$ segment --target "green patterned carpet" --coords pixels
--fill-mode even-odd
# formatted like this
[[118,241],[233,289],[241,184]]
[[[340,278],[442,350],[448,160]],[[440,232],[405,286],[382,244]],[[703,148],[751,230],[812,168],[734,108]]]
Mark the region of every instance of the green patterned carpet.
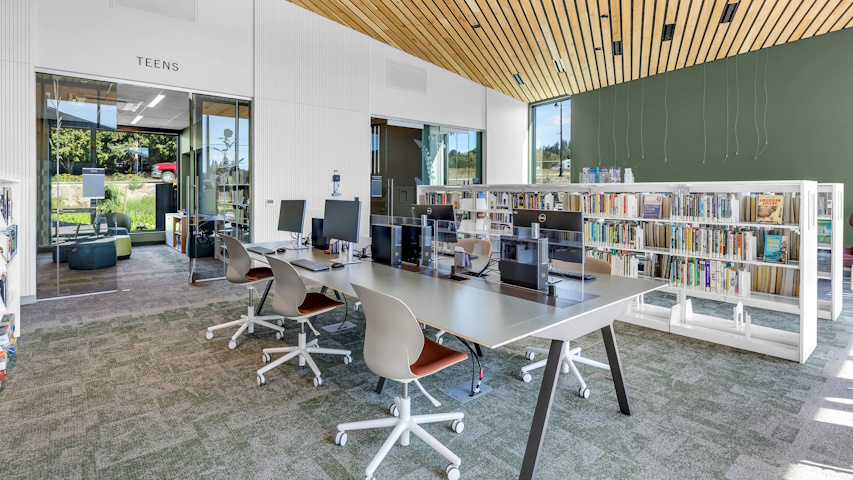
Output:
[[[266,387],[256,387],[255,372],[261,365],[261,348],[282,344],[261,327],[230,352],[225,332],[207,342],[204,328],[236,317],[245,310],[246,292],[223,281],[188,286],[183,270],[162,259],[168,248],[139,251],[140,276],[121,279],[127,292],[24,306],[19,354],[0,392],[0,414],[4,452],[0,473],[5,478],[217,478],[358,479],[390,430],[351,431],[345,448],[333,444],[336,423],[384,416],[400,386],[392,383],[383,396],[373,393],[376,378],[361,361],[364,320],[360,313],[348,315],[360,328],[320,336],[321,346],[351,348],[356,362],[346,366],[339,357],[315,356],[326,384],[315,389],[310,370],[293,362],[269,372]],[[703,478],[853,478],[853,311],[847,309],[837,322],[819,322],[819,346],[805,366],[616,322],[615,326],[635,415],[621,416],[608,372],[581,366],[592,394],[586,401],[577,397],[574,377],[561,376],[538,478]],[[542,371],[528,385],[519,380],[525,342],[485,354],[486,382],[495,390],[462,406],[441,391],[471,379],[471,362],[460,364],[425,380],[423,385],[444,404],[436,409],[414,388],[413,410],[417,413],[464,411],[466,430],[458,436],[442,423],[425,427],[462,458],[462,479],[508,479],[517,477]],[[395,447],[375,474],[381,479],[442,479],[447,462],[414,436],[410,447]],[[605,360],[600,334],[573,341],[591,358]],[[773,322],[797,322],[795,317],[751,310]],[[295,345],[298,326],[290,321],[284,342]],[[342,320],[343,311],[320,318],[317,327]],[[732,306],[706,302],[701,309],[729,312]],[[453,338],[444,343],[453,348],[464,348]],[[162,260],[143,263],[146,254]]]

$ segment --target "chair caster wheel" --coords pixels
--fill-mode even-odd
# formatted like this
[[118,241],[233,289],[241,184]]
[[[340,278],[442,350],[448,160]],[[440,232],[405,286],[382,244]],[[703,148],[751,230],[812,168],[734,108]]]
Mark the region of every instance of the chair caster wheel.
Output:
[[399,417],[399,412],[398,408],[396,404],[392,404],[389,409],[390,414],[395,417]]
[[258,387],[266,385],[267,381],[265,377],[262,375],[258,375],[257,378]]
[[282,319],[278,319],[277,322],[278,326],[283,327],[284,323],[284,320]]
[[449,464],[446,469],[446,472],[448,480],[457,480],[460,478],[461,474],[457,466],[453,465],[454,464]]
[[211,340],[213,337],[213,332],[211,331],[207,331],[205,335],[205,336],[207,340]]
[[352,357],[348,355],[346,355],[345,357],[344,355],[343,361],[345,365],[348,365],[352,363]]
[[282,340],[283,336],[283,332],[276,332],[275,336],[277,340]]
[[271,356],[267,353],[264,353],[262,357],[262,360],[264,364],[268,364],[271,360]]
[[234,349],[238,346],[234,340],[230,340],[228,345],[229,349],[233,350]]
[[323,385],[323,381],[321,377],[317,376],[315,376],[313,382],[315,387],[318,387]]
[[365,480],[375,480],[375,476],[365,476]]
[[461,420],[454,420],[452,424],[452,429],[455,433],[459,434],[460,432],[461,434],[464,429],[464,422]]
[[528,359],[526,360],[533,361],[535,358],[535,353],[530,351],[529,351],[527,353],[526,351],[525,357]]
[[581,388],[580,390],[579,388],[578,394],[580,397],[585,399],[589,398],[590,392],[591,391],[587,388]]
[[438,345],[443,345],[443,336],[436,336],[435,339],[436,343],[440,344]]
[[346,432],[340,431],[336,433],[336,435],[334,440],[336,445],[343,446],[345,446],[347,441],[347,436]]
[[532,381],[532,377],[530,373],[526,372],[523,372],[521,377],[522,379],[525,383],[529,383]]

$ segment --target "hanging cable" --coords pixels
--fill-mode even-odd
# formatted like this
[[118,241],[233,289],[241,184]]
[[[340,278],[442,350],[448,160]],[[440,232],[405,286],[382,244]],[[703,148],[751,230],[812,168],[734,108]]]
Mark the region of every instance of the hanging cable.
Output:
[[614,85],[614,103],[613,114],[612,129],[614,149],[614,160],[613,165],[616,165],[616,158],[618,158],[617,144],[616,141],[615,128],[616,112],[618,96],[618,87]]
[[664,163],[667,163],[668,159],[667,150],[668,124],[668,70],[665,74],[665,127],[664,150]]
[[597,133],[598,141],[598,166],[601,166],[601,149],[600,142],[601,120],[601,91],[602,90],[598,89],[598,135]]
[[757,119],[757,87],[758,65],[758,57],[756,53],[755,57],[754,80],[754,121],[757,138],[756,143],[756,148],[755,153],[754,160],[757,160],[760,143],[760,134]]
[[769,139],[768,135],[767,126],[767,106],[769,99],[769,94],[767,86],[767,66],[769,59],[769,49],[765,49],[765,55],[764,76],[763,80],[764,84],[765,94],[764,115],[763,117],[765,140],[764,146],[763,146],[758,154],[759,157],[767,147]]
[[726,163],[729,156],[729,130],[730,126],[729,105],[729,79],[728,56],[725,60],[726,72],[726,132],[727,136],[726,149],[726,153],[723,164]]
[[645,76],[642,80],[641,108],[641,118],[640,122],[641,132],[641,159],[638,164],[631,168],[636,168],[640,166],[644,159],[644,151],[643,120],[644,118],[644,94],[645,90],[644,86],[645,80]]
[[735,156],[739,156],[739,139],[738,130],[739,108],[739,74],[738,65],[739,55],[736,55],[735,59],[736,69],[736,111],[735,128],[736,152]]
[[627,127],[626,128],[626,141],[627,157],[625,162],[622,166],[627,166],[630,160],[630,146],[629,141],[630,119],[630,87],[632,83],[628,82],[628,92],[626,104]]
[[707,137],[706,118],[705,114],[706,108],[706,65],[707,64],[703,63],[703,103],[702,107],[703,129],[703,139],[704,143],[703,152],[703,160],[702,165],[706,164],[707,146]]

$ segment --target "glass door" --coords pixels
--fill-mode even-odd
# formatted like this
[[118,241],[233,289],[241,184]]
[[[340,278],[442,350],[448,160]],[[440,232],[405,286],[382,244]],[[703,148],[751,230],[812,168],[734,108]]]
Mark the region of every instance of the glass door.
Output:
[[204,95],[192,94],[190,98],[191,109],[190,153],[186,173],[186,203],[189,216],[189,235],[187,239],[187,248],[189,259],[189,281],[193,282],[223,278],[225,274],[224,252],[221,235],[230,235],[243,242],[251,241],[250,231],[251,205],[250,162],[250,101]]

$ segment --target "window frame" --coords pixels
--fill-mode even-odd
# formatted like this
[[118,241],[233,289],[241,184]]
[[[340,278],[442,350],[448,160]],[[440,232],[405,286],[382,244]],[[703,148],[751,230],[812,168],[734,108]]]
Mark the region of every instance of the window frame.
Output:
[[[537,184],[536,179],[536,125],[535,108],[547,105],[551,105],[568,100],[571,101],[572,95],[565,95],[531,103],[528,106],[528,123],[529,127],[528,132],[528,152],[529,156],[528,167],[528,184]],[[570,147],[571,145],[572,131],[570,129],[568,137]],[[570,170],[568,178],[568,183],[573,183]]]

